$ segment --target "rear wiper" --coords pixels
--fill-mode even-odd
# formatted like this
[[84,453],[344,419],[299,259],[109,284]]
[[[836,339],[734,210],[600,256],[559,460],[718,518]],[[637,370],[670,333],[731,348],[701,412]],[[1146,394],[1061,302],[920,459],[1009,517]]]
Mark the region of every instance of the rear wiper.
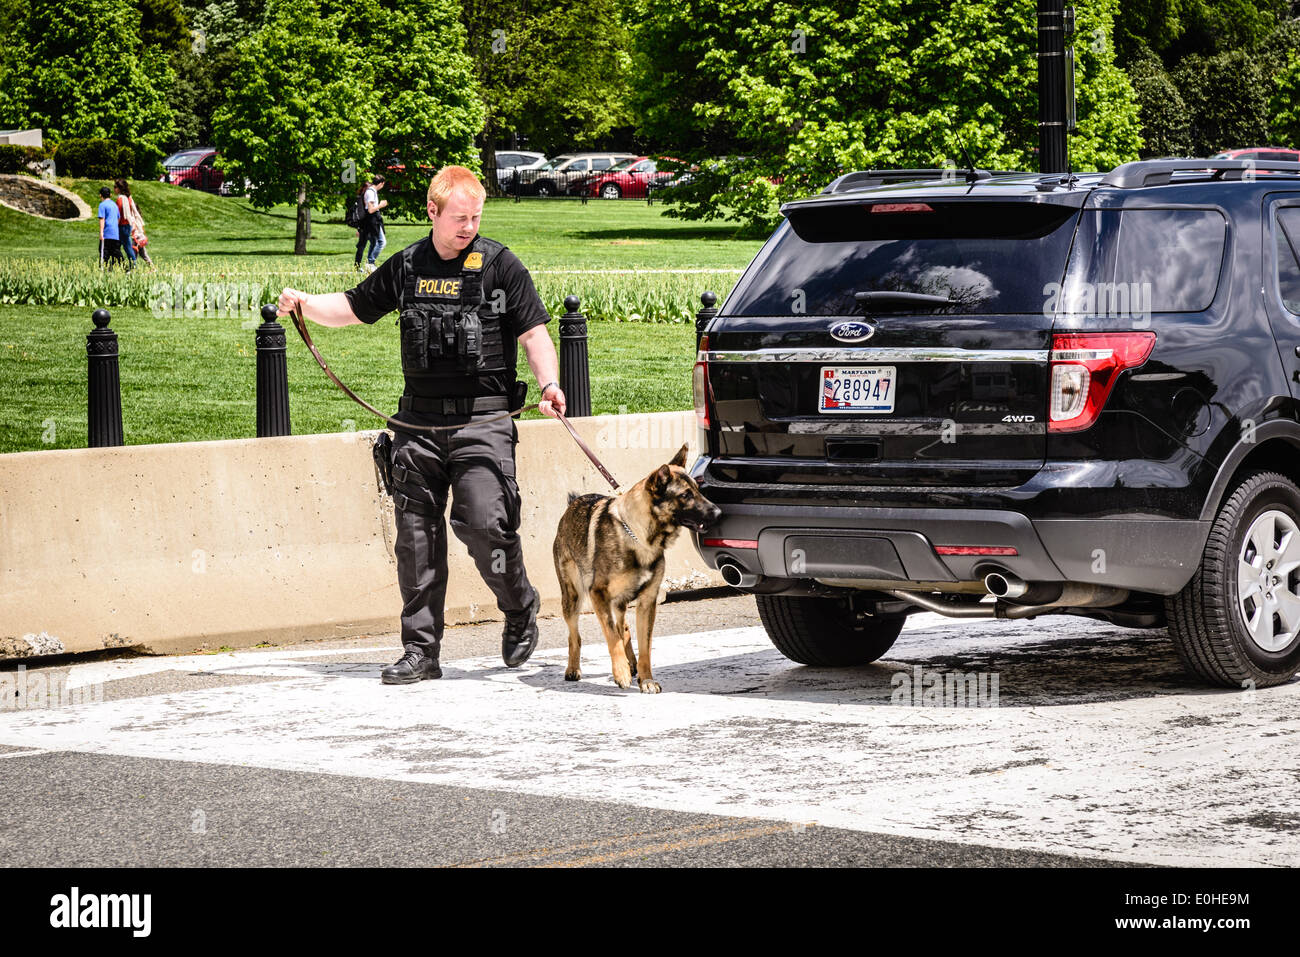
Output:
[[866,312],[875,311],[875,308],[888,303],[896,303],[917,306],[946,307],[954,304],[958,301],[944,296],[898,291],[867,291],[854,293],[854,298]]

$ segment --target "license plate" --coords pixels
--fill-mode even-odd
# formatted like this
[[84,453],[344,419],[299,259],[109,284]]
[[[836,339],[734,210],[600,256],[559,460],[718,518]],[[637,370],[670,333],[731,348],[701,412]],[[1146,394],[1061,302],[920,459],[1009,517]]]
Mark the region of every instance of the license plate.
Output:
[[847,412],[888,413],[894,411],[894,382],[896,367],[890,366],[868,367],[837,367],[821,367],[821,385],[819,411],[825,413]]

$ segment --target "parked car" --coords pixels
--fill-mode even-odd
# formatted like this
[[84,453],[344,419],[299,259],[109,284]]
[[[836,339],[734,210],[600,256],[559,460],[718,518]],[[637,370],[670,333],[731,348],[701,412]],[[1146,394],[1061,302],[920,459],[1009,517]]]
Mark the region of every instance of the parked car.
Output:
[[223,191],[224,173],[214,165],[219,152],[213,147],[197,147],[172,154],[163,161],[164,172],[159,181],[174,185],[216,193]]
[[1215,154],[1211,159],[1231,159],[1300,162],[1300,151],[1281,147],[1255,147],[1226,151]]
[[908,615],[925,610],[959,618],[1020,619],[1049,614],[1083,615],[1137,628],[1165,627],[1184,666],[1205,681],[1238,689],[1283,684],[1300,670],[1300,164],[1260,160],[1269,177],[1228,177],[1183,160],[1127,163],[1108,173],[862,172],[841,176],[817,196],[783,205],[784,218],[703,332],[693,380],[702,451],[691,472],[723,514],[718,524],[694,536],[701,555],[731,584],[755,594],[760,617],[775,646],[796,662],[858,666],[887,653]]
[[590,174],[606,170],[619,161],[635,158],[635,154],[593,151],[559,155],[536,168],[521,172],[519,179],[521,193],[542,196],[567,195],[579,192]]
[[[615,164],[602,172],[592,174],[582,186],[588,195],[605,199],[636,198],[645,198],[651,185],[666,182],[677,176],[684,165],[681,161],[666,157],[657,159],[647,156],[631,158]],[[659,169],[661,161],[666,168]]]
[[545,155],[539,152],[516,150],[503,150],[495,153],[497,177],[499,183],[505,185],[510,182],[513,169],[536,169],[545,163],[546,159]]

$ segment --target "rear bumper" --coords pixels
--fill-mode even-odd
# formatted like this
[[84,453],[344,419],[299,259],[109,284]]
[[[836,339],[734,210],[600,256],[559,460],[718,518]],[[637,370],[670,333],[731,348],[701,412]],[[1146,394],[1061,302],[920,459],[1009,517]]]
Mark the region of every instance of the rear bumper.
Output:
[[[954,583],[979,580],[986,568],[997,567],[1029,581],[1072,581],[1167,595],[1180,591],[1194,573],[1209,532],[1210,522],[1170,519],[1031,519],[1016,511],[996,509],[788,506],[728,504],[719,523],[694,539],[701,556],[714,568],[726,557],[752,574],[779,579],[843,579]],[[989,546],[1015,550],[1015,555],[979,556],[938,554],[934,546]],[[757,548],[702,546],[705,538],[757,542]]]

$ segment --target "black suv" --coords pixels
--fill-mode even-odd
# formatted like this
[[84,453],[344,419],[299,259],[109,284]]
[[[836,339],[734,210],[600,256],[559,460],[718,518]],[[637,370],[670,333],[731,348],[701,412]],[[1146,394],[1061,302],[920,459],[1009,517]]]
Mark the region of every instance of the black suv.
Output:
[[1300,163],[1172,160],[1129,163],[1105,174],[1052,175],[980,171],[866,171],[840,177],[816,197],[785,204],[783,221],[704,330],[694,377],[702,452],[691,472],[724,517],[695,542],[728,583],[756,594],[761,619],[776,647],[796,662],[821,665],[863,664],[886,654],[908,614],[925,609],[956,617],[1026,618],[1051,613],[1086,615],[1133,627],[1167,627],[1184,666],[1211,683],[1250,688],[1284,683],[1300,666]]

